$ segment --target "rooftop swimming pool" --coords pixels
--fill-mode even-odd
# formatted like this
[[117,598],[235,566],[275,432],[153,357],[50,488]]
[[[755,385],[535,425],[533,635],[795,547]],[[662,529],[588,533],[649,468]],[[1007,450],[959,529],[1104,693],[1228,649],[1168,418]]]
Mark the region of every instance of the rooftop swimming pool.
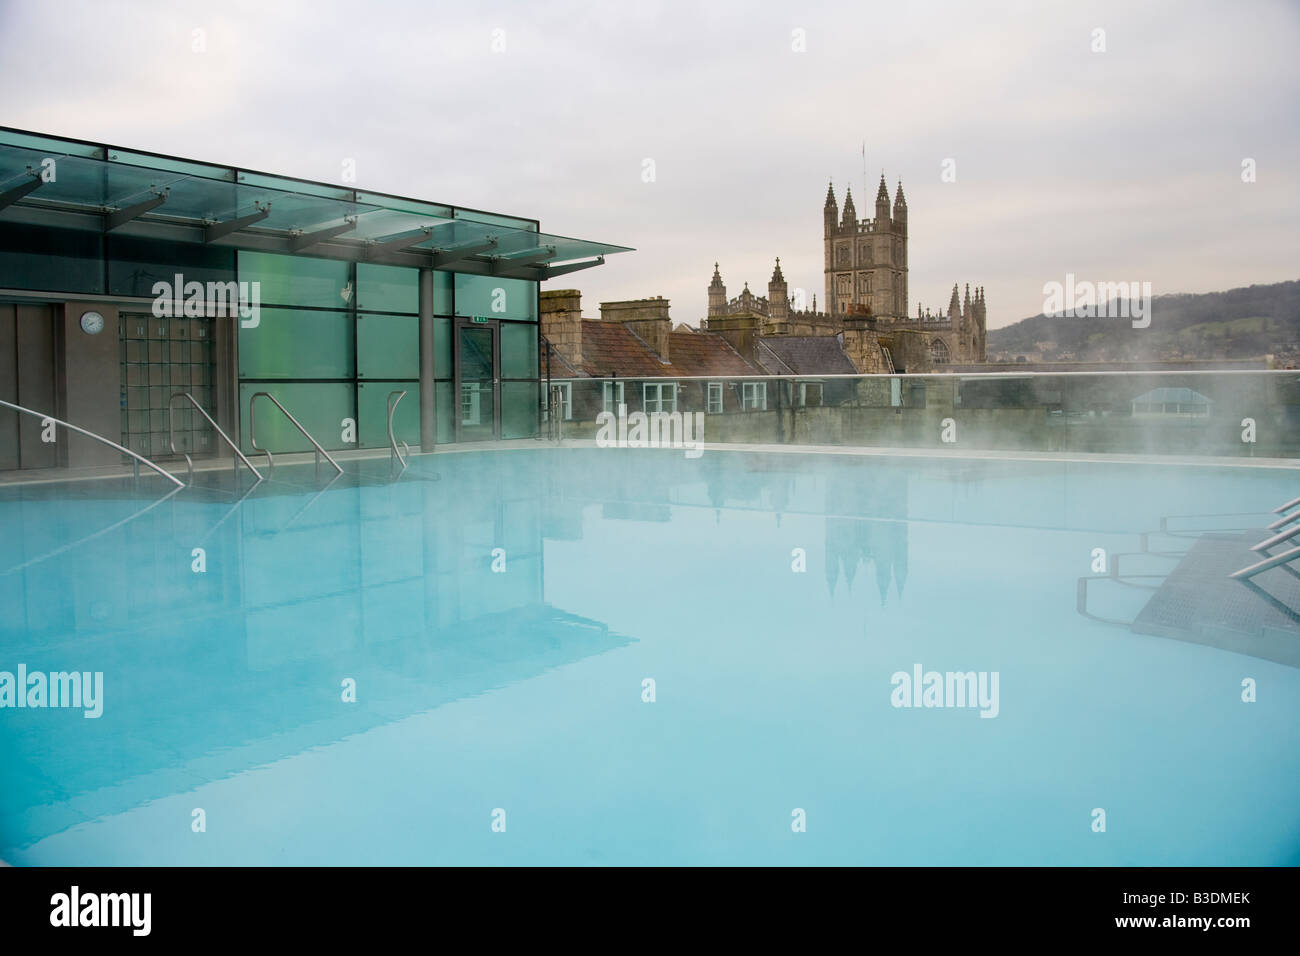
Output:
[[[1297,495],[1297,469],[714,450],[693,461],[679,451],[540,447],[418,456],[396,482],[385,460],[351,461],[331,485],[309,465],[285,465],[241,499],[229,471],[201,474],[197,486],[167,495],[160,481],[87,481],[0,487],[0,672],[12,675],[0,717],[0,858],[15,864],[858,864],[1297,865],[1300,856],[1300,668],[1234,651],[1231,639],[1181,640],[1129,628],[1202,530],[1263,526],[1275,506]],[[1079,612],[1079,578],[1105,576],[1100,560],[1133,578],[1088,582],[1087,617]],[[80,704],[69,697],[71,672],[87,675]]]

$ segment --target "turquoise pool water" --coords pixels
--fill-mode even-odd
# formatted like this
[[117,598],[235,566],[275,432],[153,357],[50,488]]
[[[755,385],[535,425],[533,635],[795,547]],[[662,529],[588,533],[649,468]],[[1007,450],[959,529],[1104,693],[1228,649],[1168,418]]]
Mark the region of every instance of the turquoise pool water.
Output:
[[[162,487],[105,481],[0,490],[0,671],[103,673],[99,718],[74,708],[0,708],[0,858],[16,864],[1300,864],[1300,670],[1086,619],[1075,611],[1077,578],[1089,574],[1095,548],[1127,553],[1166,516],[1266,511],[1297,493],[1295,470],[708,452],[693,462],[679,452],[542,448],[418,457],[400,482],[387,481],[387,461],[347,463],[348,474],[321,493],[312,467],[286,467],[238,503],[227,471],[152,506]],[[996,717],[989,707],[900,707],[894,674],[932,671],[997,675]],[[1150,592],[1099,586],[1091,595],[1094,613],[1131,620]],[[1245,678],[1256,681],[1258,700],[1241,701]]]

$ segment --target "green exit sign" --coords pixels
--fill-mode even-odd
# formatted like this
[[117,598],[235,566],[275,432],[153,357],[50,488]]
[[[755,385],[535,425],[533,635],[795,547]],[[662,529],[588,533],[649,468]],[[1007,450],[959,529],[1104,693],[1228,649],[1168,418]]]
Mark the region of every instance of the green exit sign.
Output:
[[471,320],[475,323],[481,324],[485,324],[491,321],[488,317],[480,316],[474,316]]

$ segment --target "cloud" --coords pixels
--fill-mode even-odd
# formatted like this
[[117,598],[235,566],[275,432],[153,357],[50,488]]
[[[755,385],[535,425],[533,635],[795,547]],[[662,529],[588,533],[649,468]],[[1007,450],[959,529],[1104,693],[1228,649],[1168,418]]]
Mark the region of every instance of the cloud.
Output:
[[[911,304],[944,305],[953,282],[985,285],[994,326],[1038,312],[1042,283],[1070,271],[1111,279],[1142,279],[1165,291],[1198,291],[1295,277],[1300,196],[1300,77],[1294,67],[1300,15],[1285,2],[1233,6],[1203,3],[1014,4],[992,10],[958,2],[897,4],[587,3],[273,3],[69,2],[57,8],[20,0],[0,7],[0,75],[8,91],[7,125],[336,182],[344,159],[354,159],[361,187],[538,218],[547,231],[631,245],[639,250],[562,281],[582,287],[587,302],[659,294],[672,299],[674,321],[699,321],[715,259],[734,295],[745,280],[762,293],[778,254],[789,282],[823,298],[821,210],[827,179],[853,187],[860,215],[868,215],[879,171],[904,182],[909,202]],[[939,182],[940,162],[956,159],[958,182]],[[1240,163],[1254,157],[1259,181],[1241,183]],[[1091,51],[1096,28],[1105,29],[1106,52]],[[655,182],[641,180],[646,158],[655,162]],[[806,53],[791,49],[796,29],[806,38]]]

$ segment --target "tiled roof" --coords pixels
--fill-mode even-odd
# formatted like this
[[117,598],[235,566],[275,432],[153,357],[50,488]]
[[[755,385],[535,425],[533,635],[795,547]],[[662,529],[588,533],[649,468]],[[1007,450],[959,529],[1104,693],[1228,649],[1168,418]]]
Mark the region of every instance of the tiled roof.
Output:
[[858,370],[845,353],[837,336],[765,336],[760,339],[759,359],[765,366],[774,365],[779,367],[767,369],[773,373],[818,374],[856,374]]
[[719,333],[686,332],[671,332],[669,338],[669,355],[675,374],[686,376],[721,375],[753,375],[761,372],[745,360]]
[[555,348],[554,344],[548,342],[547,356],[543,357],[542,373],[545,373],[547,357],[549,356],[550,368],[550,374],[555,377],[577,377],[583,373],[576,368]]
[[623,378],[720,375],[752,375],[760,373],[735,351],[723,337],[715,333],[702,333],[698,331],[670,331],[668,347],[670,363],[663,363],[645,341],[620,323],[591,320],[582,320],[582,346],[583,370],[588,376],[600,377],[612,375]]
[[581,321],[583,368],[590,376],[644,377],[673,375],[674,371],[660,360],[639,337],[635,336],[622,323],[585,320]]

